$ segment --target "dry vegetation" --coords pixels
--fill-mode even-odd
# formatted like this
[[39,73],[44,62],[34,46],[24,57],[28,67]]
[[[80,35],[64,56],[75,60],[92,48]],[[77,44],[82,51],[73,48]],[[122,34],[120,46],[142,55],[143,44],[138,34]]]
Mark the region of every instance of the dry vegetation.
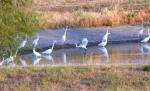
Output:
[[11,69],[13,68],[0,68],[0,91],[81,91],[131,91],[150,91],[150,72],[146,71],[141,71],[142,67],[140,68],[136,66],[125,66],[121,67],[117,66],[87,66],[85,67],[49,67],[39,68],[38,66],[38,70],[36,67],[18,67]]
[[149,4],[150,6],[150,1],[148,0],[35,0],[35,1],[32,6],[34,7],[31,7],[35,10],[39,17],[39,19],[41,23],[41,27],[46,28],[56,28],[63,27],[67,25],[72,26],[90,27],[105,26],[113,26],[123,24],[135,24],[139,23],[143,21],[145,22],[149,22],[150,20],[150,9]]

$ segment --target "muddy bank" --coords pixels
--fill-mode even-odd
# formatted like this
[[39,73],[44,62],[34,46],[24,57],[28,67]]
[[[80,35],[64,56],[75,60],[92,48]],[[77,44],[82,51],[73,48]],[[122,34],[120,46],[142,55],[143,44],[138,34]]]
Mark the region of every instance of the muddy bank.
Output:
[[[42,50],[46,49],[50,47],[51,47],[53,41],[56,40],[57,42],[55,46],[55,49],[67,48],[71,48],[75,47],[75,43],[80,43],[84,37],[88,38],[89,42],[88,46],[97,46],[97,44],[101,42],[102,38],[106,31],[106,28],[108,27],[101,27],[97,28],[69,28],[68,32],[67,33],[67,39],[65,43],[62,43],[61,38],[65,30],[65,28],[52,30],[44,30],[38,33],[40,36],[39,45],[38,43],[37,49]],[[126,43],[129,42],[139,42],[141,39],[138,38],[138,31],[140,30],[140,26],[136,26],[124,25],[125,26],[120,26],[110,27],[109,32],[110,30],[110,34],[111,33],[108,39],[108,44]],[[147,35],[147,29],[145,29],[143,37]],[[29,49],[25,50],[28,51],[32,51]]]

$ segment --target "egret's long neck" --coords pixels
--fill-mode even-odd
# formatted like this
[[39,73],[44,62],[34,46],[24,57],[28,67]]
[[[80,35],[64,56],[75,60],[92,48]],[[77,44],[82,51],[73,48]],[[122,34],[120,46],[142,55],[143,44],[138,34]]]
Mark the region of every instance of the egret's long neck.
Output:
[[108,36],[109,32],[109,31],[108,28],[106,33]]
[[35,48],[33,48],[33,53],[35,53]]
[[76,44],[78,43],[75,43],[76,47],[80,47]]
[[51,49],[53,50],[54,48],[55,42],[54,42]]
[[64,35],[66,35],[68,29],[66,28]]

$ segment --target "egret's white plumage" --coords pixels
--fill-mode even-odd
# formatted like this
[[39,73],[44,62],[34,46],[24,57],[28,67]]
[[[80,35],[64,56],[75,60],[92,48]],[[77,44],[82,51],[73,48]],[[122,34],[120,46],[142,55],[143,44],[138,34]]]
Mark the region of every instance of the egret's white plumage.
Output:
[[36,34],[36,38],[32,41],[32,43],[34,47],[37,46],[39,39],[39,34]]
[[107,45],[108,41],[108,37],[110,33],[108,31],[108,27],[106,33],[104,36],[103,35],[102,42],[97,45],[103,47]]
[[68,26],[67,26],[63,35],[62,36],[62,42],[65,42],[66,40],[66,36],[68,28]]
[[41,53],[44,54],[49,55],[53,52],[54,46],[56,42],[57,41],[54,41],[52,47],[51,48],[46,50],[43,52]]
[[80,43],[79,46],[75,43],[76,47],[81,47],[79,48],[88,49],[86,48],[88,44],[88,39],[87,38],[83,38],[81,45]]
[[142,43],[146,43],[150,40],[150,36],[145,37],[143,40],[141,40]]
[[27,42],[27,34],[26,37],[24,41],[23,40],[19,47],[20,48],[26,47],[25,46]]
[[38,52],[34,49],[36,48],[33,48],[33,54],[37,57],[41,57],[42,55]]
[[109,39],[108,38],[108,37],[110,33],[109,32],[109,28],[107,28],[107,30],[105,34],[102,39],[103,40]]
[[141,39],[141,43],[147,43],[150,39],[150,32],[149,34],[150,29],[148,29],[148,36],[146,37],[142,40]]

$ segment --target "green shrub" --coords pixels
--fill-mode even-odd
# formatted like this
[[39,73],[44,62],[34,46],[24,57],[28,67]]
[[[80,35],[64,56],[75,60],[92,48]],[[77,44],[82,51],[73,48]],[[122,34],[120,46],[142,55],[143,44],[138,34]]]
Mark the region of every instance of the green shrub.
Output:
[[150,71],[150,64],[145,66],[143,68],[144,71]]
[[33,13],[32,11],[27,10],[26,5],[29,0],[0,0],[0,55],[7,55],[14,52],[19,44],[19,40],[22,39],[24,39],[25,35],[27,35],[31,36],[33,34],[33,30],[36,30],[37,28],[38,22],[36,17]]

